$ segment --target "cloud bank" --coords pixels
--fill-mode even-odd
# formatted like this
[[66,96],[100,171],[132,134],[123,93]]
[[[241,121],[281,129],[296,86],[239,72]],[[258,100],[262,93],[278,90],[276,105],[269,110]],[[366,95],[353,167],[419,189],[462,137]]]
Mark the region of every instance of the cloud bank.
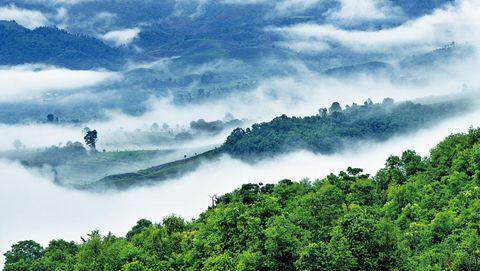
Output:
[[[219,162],[204,164],[199,170],[176,180],[165,182],[154,187],[135,190],[117,194],[95,195],[64,189],[53,185],[49,175],[41,172],[29,171],[14,163],[0,161],[0,206],[9,206],[3,210],[4,221],[0,224],[0,253],[5,252],[13,242],[26,239],[38,240],[45,244],[51,239],[60,238],[79,241],[79,237],[94,229],[99,229],[104,233],[125,234],[138,219],[147,218],[156,221],[171,213],[179,214],[188,219],[197,215],[210,204],[209,195],[226,193],[246,182],[276,182],[284,178],[299,180],[307,177],[312,179],[353,166],[365,168],[367,172],[373,173],[380,168],[390,154],[399,154],[407,148],[415,149],[424,156],[436,143],[452,132],[466,131],[467,127],[480,125],[480,115],[478,111],[462,117],[451,119],[431,129],[426,129],[405,137],[395,138],[381,144],[364,143],[356,150],[330,156],[318,156],[305,151],[282,156],[253,166],[224,156]],[[186,125],[191,121],[200,118],[211,120],[221,119],[227,111],[234,113],[235,117],[258,121],[268,120],[280,114],[301,116],[316,114],[318,108],[329,106],[333,100],[342,104],[361,103],[367,98],[379,101],[388,96],[401,100],[437,95],[458,93],[464,83],[475,88],[480,86],[478,74],[480,63],[478,55],[474,54],[467,59],[447,64],[422,74],[426,79],[421,84],[411,83],[405,80],[395,82],[377,74],[362,74],[353,78],[338,78],[323,76],[311,71],[301,63],[288,63],[298,71],[293,76],[267,78],[252,92],[198,105],[175,106],[170,100],[152,99],[149,103],[149,111],[140,117],[129,116],[118,112],[111,112],[109,121],[89,123],[85,125],[99,130],[100,140],[99,144],[119,127],[131,130],[149,125],[153,122]],[[380,51],[404,46],[423,47],[436,46],[459,36],[464,40],[479,37],[475,27],[479,25],[477,16],[478,6],[474,1],[465,1],[454,6],[439,10],[432,14],[393,28],[377,31],[351,31],[323,25],[298,25],[280,30],[291,43],[303,42],[305,45],[333,41],[360,51]],[[50,90],[73,89],[94,86],[119,76],[113,73],[98,71],[75,71],[51,67],[18,66],[0,68],[0,101],[37,100]],[[18,138],[29,147],[44,147],[68,141],[82,140],[81,128],[52,125],[0,125],[0,150],[11,149],[13,141]],[[349,14],[347,8],[341,18],[358,18],[358,14]],[[379,17],[374,13],[362,11],[363,17]],[[225,135],[221,135],[210,143],[221,142]]]
[[344,170],[349,166],[362,167],[369,173],[373,173],[383,166],[386,158],[392,154],[399,154],[407,148],[417,150],[421,155],[426,155],[429,149],[452,132],[466,131],[470,125],[480,126],[480,115],[478,111],[466,116],[452,119],[430,129],[423,130],[405,137],[395,138],[380,144],[362,144],[358,150],[330,156],[316,155],[306,152],[299,152],[283,156],[254,165],[246,164],[225,156],[218,162],[204,164],[199,170],[176,180],[164,182],[154,187],[145,188],[114,194],[92,194],[60,188],[51,183],[51,176],[34,171],[28,171],[17,164],[0,161],[0,171],[3,175],[0,179],[0,206],[9,206],[2,211],[4,219],[0,225],[0,253],[4,253],[14,243],[20,240],[31,239],[39,241],[45,246],[49,240],[60,238],[79,241],[79,237],[97,228],[104,234],[110,232],[119,235],[125,234],[139,218],[147,218],[156,222],[170,214],[177,214],[189,219],[196,216],[207,208],[210,203],[209,195],[229,192],[244,183],[254,182],[275,183],[284,178],[296,180],[321,178],[330,173]]
[[13,4],[0,7],[0,20],[7,20],[9,21],[14,20],[19,24],[27,28],[32,29],[42,26],[45,26],[49,24],[47,17],[43,13],[39,11],[21,8],[18,7]]
[[27,100],[39,100],[45,94],[51,91],[64,91],[87,87],[95,86],[108,80],[114,80],[118,78],[117,74],[112,72],[85,70],[71,70],[67,69],[41,65],[21,65],[17,66],[0,66],[0,102],[7,102]]
[[392,19],[395,17],[400,16],[401,12],[399,8],[392,7],[390,3],[383,0],[364,0],[360,1],[356,0],[339,0],[340,4],[340,9],[329,13],[328,17],[333,20],[348,21],[379,20],[384,19]]
[[[147,130],[155,122],[161,125],[166,122],[170,127],[188,128],[191,121],[202,119],[209,121],[223,119],[226,112],[230,112],[237,118],[247,120],[246,125],[256,122],[268,121],[282,114],[293,116],[307,116],[317,114],[319,108],[330,106],[335,100],[343,104],[362,103],[368,98],[380,103],[387,96],[399,101],[434,96],[460,93],[464,85],[472,89],[480,89],[480,78],[477,73],[480,68],[480,56],[475,53],[465,58],[455,60],[423,70],[405,71],[396,76],[401,79],[392,79],[381,72],[360,74],[353,77],[335,77],[325,76],[312,71],[300,62],[284,63],[294,70],[288,78],[283,76],[266,78],[253,90],[226,97],[220,100],[213,100],[197,104],[176,105],[170,98],[164,99],[153,98],[147,101],[147,111],[141,115],[133,116],[117,111],[107,111],[107,120],[88,122],[79,127],[71,127],[56,125],[35,124],[27,125],[2,125],[3,139],[0,143],[0,150],[13,149],[12,142],[18,138],[28,147],[45,147],[68,141],[82,141],[81,129],[86,126],[99,131],[99,147],[108,150],[130,148],[134,145],[125,138],[118,137],[118,131],[134,131],[138,129]],[[5,92],[0,97],[5,101],[21,101],[31,97],[38,97],[56,87],[86,87],[87,92],[77,91],[63,99],[72,104],[76,101],[88,98],[111,97],[109,92],[94,92],[95,86],[88,90],[85,84],[101,84],[104,80],[115,79],[119,75],[94,71],[86,77],[79,76],[77,71],[61,71],[67,74],[59,77],[57,68],[48,73],[44,70],[26,69],[16,68],[0,72],[0,89]],[[195,147],[199,144],[212,145],[222,143],[226,137],[226,133],[209,139],[196,142]],[[38,136],[30,138],[31,130],[35,130]],[[6,79],[16,78],[13,83]],[[38,76],[45,73],[52,76]]]
[[[286,38],[288,46],[299,49],[305,48],[305,44],[311,44],[309,50],[317,49],[317,51],[322,51],[329,47],[329,43],[335,43],[362,52],[374,51],[381,52],[385,52],[393,50],[407,50],[411,51],[414,48],[428,50],[444,45],[451,42],[465,43],[480,40],[480,34],[478,30],[480,26],[480,2],[473,0],[463,0],[454,5],[450,5],[442,9],[438,9],[431,14],[407,22],[396,27],[377,30],[346,30],[332,25],[316,24],[300,24],[282,28],[278,28],[274,30],[281,34]],[[340,16],[350,16],[348,13]]]

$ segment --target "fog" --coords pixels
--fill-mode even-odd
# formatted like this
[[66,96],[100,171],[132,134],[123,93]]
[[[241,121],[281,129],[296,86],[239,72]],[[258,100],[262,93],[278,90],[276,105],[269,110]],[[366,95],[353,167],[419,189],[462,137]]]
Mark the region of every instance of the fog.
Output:
[[[300,59],[282,63],[286,70],[293,70],[287,75],[265,75],[253,89],[197,103],[176,104],[173,96],[159,98],[153,95],[145,101],[146,111],[135,115],[128,114],[119,109],[105,109],[105,118],[79,124],[39,123],[0,124],[0,151],[12,150],[14,141],[19,139],[26,148],[39,148],[62,144],[68,141],[83,141],[83,127],[95,128],[99,134],[98,149],[114,150],[135,149],[178,149],[172,156],[177,156],[184,149],[194,151],[223,143],[231,128],[214,135],[200,136],[189,142],[151,145],[134,142],[127,132],[148,131],[153,123],[166,124],[177,132],[188,131],[190,122],[200,119],[208,121],[222,120],[226,113],[232,113],[235,118],[244,120],[244,127],[256,122],[268,121],[282,114],[301,116],[316,115],[319,108],[330,106],[336,100],[343,106],[354,103],[362,104],[368,97],[378,103],[388,96],[398,101],[428,98],[445,95],[461,95],[463,90],[480,90],[480,57],[478,51],[479,6],[474,1],[466,0],[398,26],[383,30],[346,30],[336,25],[301,24],[275,30],[285,39],[282,44],[304,56],[328,50],[333,42],[357,52],[374,53],[389,51],[379,59],[388,62],[389,68],[384,71],[362,72],[351,75],[329,76]],[[382,143],[364,142],[353,148],[333,155],[317,155],[304,151],[284,155],[252,165],[224,156],[218,161],[206,162],[197,170],[174,180],[165,181],[155,186],[114,193],[96,194],[67,189],[54,185],[50,170],[27,169],[12,161],[0,160],[0,205],[4,207],[0,228],[0,254],[4,253],[15,241],[33,239],[46,245],[49,240],[58,238],[79,241],[81,236],[98,228],[104,235],[110,231],[118,235],[124,235],[138,219],[145,218],[157,221],[170,214],[180,215],[187,219],[197,216],[210,205],[210,195],[227,193],[247,182],[275,183],[284,178],[295,180],[320,178],[332,172],[336,173],[350,166],[363,168],[369,173],[374,173],[382,166],[389,155],[412,149],[423,155],[449,134],[480,126],[480,110],[476,109],[465,115],[457,116],[410,134],[396,137]],[[42,104],[46,97],[60,95],[58,102],[74,105],[80,101],[113,98],[124,91],[121,86],[110,89],[110,83],[122,81],[122,73],[99,70],[79,71],[39,64],[0,67],[0,103],[21,102],[29,101]],[[371,0],[362,2],[341,0],[339,9],[328,14],[328,19],[343,25],[360,21],[380,20],[402,15],[400,11],[383,1]],[[466,49],[463,56],[424,66],[403,67],[397,53],[406,56],[430,51],[451,42],[459,40],[461,49]],[[141,28],[117,28],[102,34],[103,39],[118,46],[135,43]],[[0,8],[8,11],[7,16],[21,20],[30,28],[47,23],[43,15],[11,5]],[[294,13],[311,8],[322,0],[286,0],[275,3],[275,13]],[[200,74],[221,68],[236,70],[242,63],[219,59],[218,62],[184,68],[189,72]],[[142,68],[168,71],[169,60],[159,60],[149,63],[130,63],[124,72]],[[223,0],[227,3],[250,4],[266,0]],[[265,59],[265,65],[279,65],[279,59]],[[82,0],[58,0],[54,3],[74,3]],[[36,15],[26,20],[28,14]],[[4,259],[0,256],[0,268]]]
[[131,29],[127,29],[113,30],[108,32],[100,36],[101,37],[99,38],[108,43],[110,43],[116,46],[119,46],[126,45],[132,42],[138,35],[141,31],[139,28],[129,28]]
[[34,65],[0,66],[0,90],[1,88],[0,102],[7,102],[27,100],[37,100],[41,99],[43,95],[53,91],[65,91],[78,89],[97,85],[108,80],[113,80],[118,79],[118,75],[112,72],[102,71],[80,70],[70,70],[65,68],[61,68],[38,64]]
[[188,219],[194,217],[207,208],[210,202],[209,195],[229,192],[244,183],[255,182],[274,183],[284,178],[295,180],[320,178],[332,172],[336,173],[351,166],[364,168],[368,173],[373,173],[383,166],[385,159],[392,154],[399,154],[406,149],[415,149],[419,154],[426,155],[429,149],[450,133],[465,131],[472,125],[480,125],[480,112],[476,111],[468,115],[446,121],[430,129],[425,129],[407,136],[395,138],[380,144],[362,143],[357,150],[329,156],[317,155],[306,152],[299,152],[264,161],[256,165],[247,164],[224,156],[217,162],[204,164],[196,171],[178,179],[165,182],[153,187],[143,188],[120,193],[104,194],[92,194],[60,188],[51,182],[51,177],[36,171],[28,171],[17,164],[4,161],[0,161],[0,171],[2,175],[0,182],[0,204],[3,208],[3,219],[0,225],[0,252],[4,253],[12,243],[26,239],[36,240],[46,245],[49,240],[58,238],[79,241],[79,237],[95,229],[99,229],[104,234],[111,232],[118,235],[124,235],[139,218],[147,218],[154,221],[159,221],[168,214],[176,214]]
[[[291,76],[284,77],[274,76],[266,78],[259,83],[257,87],[249,91],[231,95],[222,99],[211,100],[206,102],[181,105],[175,104],[172,98],[152,98],[146,101],[146,112],[139,116],[132,116],[119,111],[106,111],[106,119],[88,122],[80,125],[56,125],[35,123],[12,125],[0,124],[3,139],[0,143],[0,150],[13,149],[12,142],[18,139],[28,147],[45,147],[69,141],[83,141],[82,128],[87,127],[99,131],[99,147],[107,149],[129,149],[133,146],[143,147],[119,136],[119,131],[134,131],[138,129],[147,130],[155,122],[161,125],[165,123],[180,130],[188,128],[191,121],[202,119],[209,121],[222,120],[228,111],[236,118],[246,120],[245,126],[255,122],[267,121],[282,114],[298,116],[316,115],[320,107],[328,107],[334,100],[344,105],[355,102],[361,104],[368,98],[380,103],[385,97],[391,97],[398,101],[460,93],[466,87],[473,90],[480,88],[480,79],[476,73],[480,68],[480,58],[475,50],[464,59],[453,59],[441,65],[412,70],[396,70],[391,74],[372,74],[364,73],[349,77],[338,77],[326,76],[311,70],[299,61],[285,64],[296,70]],[[89,84],[99,84],[103,80],[115,80],[119,75],[102,72],[91,72],[86,78],[77,71],[73,71],[53,69],[34,71],[30,69],[17,68],[4,71],[20,75],[14,82],[4,79],[9,75],[0,73],[0,85],[4,85],[5,95],[0,95],[4,99],[8,98],[19,99],[61,86],[74,89]],[[202,138],[188,147],[218,144],[223,142],[229,131],[224,132],[212,138]],[[62,100],[69,99],[71,104],[91,95],[90,91],[80,89]],[[17,86],[18,93],[14,93],[13,83]],[[36,130],[33,137],[31,130]]]
[[350,23],[358,21],[370,20],[395,19],[395,17],[399,17],[403,14],[400,9],[392,6],[388,1],[378,0],[366,0],[362,1],[350,0],[339,0],[341,6],[339,10],[329,13],[329,17],[333,20],[337,20],[343,22]]

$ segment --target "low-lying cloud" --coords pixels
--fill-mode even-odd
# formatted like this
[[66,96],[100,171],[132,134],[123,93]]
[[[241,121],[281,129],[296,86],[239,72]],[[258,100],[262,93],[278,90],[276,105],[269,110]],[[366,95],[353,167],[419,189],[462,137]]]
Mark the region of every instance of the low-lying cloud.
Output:
[[19,24],[27,28],[32,29],[42,26],[45,26],[49,24],[47,17],[40,11],[21,8],[13,4],[0,7],[0,20],[7,20],[9,21],[14,20]]
[[[353,166],[365,168],[367,172],[373,173],[381,167],[388,156],[412,147],[424,156],[432,146],[452,132],[466,131],[468,127],[480,125],[480,112],[476,111],[468,115],[450,119],[434,127],[406,136],[395,138],[380,144],[364,143],[357,149],[330,156],[299,152],[264,161],[257,165],[246,164],[225,156],[217,162],[206,163],[198,170],[186,176],[151,187],[115,194],[90,194],[61,188],[53,184],[48,173],[27,170],[14,162],[0,161],[0,205],[6,206],[0,226],[0,253],[5,252],[12,243],[24,239],[40,240],[44,245],[49,239],[62,238],[75,240],[94,229],[99,229],[104,233],[124,234],[137,220],[144,217],[157,221],[172,212],[188,218],[196,216],[210,204],[209,195],[226,193],[246,182],[276,182],[284,178],[299,180],[307,177],[312,179]],[[140,116],[132,116],[116,111],[107,112],[108,120],[90,122],[84,125],[99,131],[98,147],[113,146],[119,149],[128,148],[128,138],[123,140],[115,135],[119,130],[132,131],[139,128],[146,129],[153,123],[166,123],[173,127],[188,127],[190,121],[202,118],[208,121],[222,119],[227,111],[237,117],[251,122],[266,121],[281,114],[303,116],[317,114],[319,107],[327,107],[335,100],[342,104],[361,103],[369,97],[377,103],[386,97],[402,100],[457,93],[466,85],[471,88],[479,88],[480,58],[476,52],[466,57],[423,70],[405,71],[391,64],[400,74],[361,73],[353,77],[331,77],[311,70],[302,62],[283,63],[297,71],[288,76],[276,76],[265,78],[251,91],[199,104],[175,105],[171,99],[153,98],[147,102],[148,111]],[[465,0],[456,4],[393,28],[376,31],[345,30],[331,25],[304,24],[278,29],[290,47],[302,50],[329,49],[329,42],[334,42],[361,52],[403,49],[431,49],[452,41],[468,42],[480,38],[477,30],[480,25],[478,1]],[[119,74],[105,71],[79,71],[35,65],[24,65],[11,67],[0,67],[0,102],[41,101],[43,96],[53,91],[65,91],[96,87],[106,82],[119,78]],[[82,127],[46,124],[14,125],[1,124],[0,150],[13,149],[13,141],[18,139],[28,147],[45,147],[68,141],[83,141]],[[345,0],[340,11],[330,14],[331,18],[339,20],[380,19],[392,10],[383,10],[378,1],[368,0],[361,4]],[[105,33],[104,38],[118,45],[132,43],[140,29],[132,28]],[[318,4],[316,0],[288,0],[276,2],[286,10],[306,9]],[[198,146],[222,143],[227,133],[195,142]],[[86,97],[82,90],[65,98],[72,102]],[[36,14],[30,23],[30,27],[39,24],[43,19]],[[14,6],[6,6],[7,9],[19,9]],[[209,68],[201,67],[199,74]],[[161,61],[153,66],[164,66]],[[260,0],[243,1],[252,3]]]
[[80,242],[79,238],[94,229],[98,229],[105,234],[111,232],[118,235],[124,235],[133,225],[137,219],[146,218],[157,221],[170,214],[176,214],[188,219],[196,216],[210,205],[210,195],[216,194],[220,195],[239,187],[243,183],[255,182],[274,183],[284,178],[295,180],[321,178],[332,172],[336,173],[351,166],[364,168],[368,173],[373,173],[383,166],[386,158],[393,153],[399,155],[405,149],[413,149],[425,156],[428,150],[450,133],[465,131],[472,125],[476,126],[480,125],[480,115],[478,111],[467,116],[451,119],[430,129],[425,129],[404,137],[395,138],[380,144],[364,143],[358,149],[330,156],[316,155],[306,152],[298,152],[262,162],[256,165],[251,165],[225,156],[219,162],[206,163],[198,170],[181,178],[161,183],[156,186],[119,193],[105,194],[93,194],[60,188],[51,182],[51,176],[35,171],[29,171],[14,163],[0,161],[0,171],[3,175],[0,179],[0,206],[9,206],[2,211],[4,219],[0,225],[0,253],[4,253],[14,243],[20,240],[31,239],[36,240],[46,245],[49,240],[61,238]]
[[113,30],[99,36],[102,40],[108,43],[110,43],[116,46],[128,45],[129,44],[134,41],[134,40],[138,35],[141,31],[140,28],[134,27],[136,28],[130,28],[118,30]]
[[365,0],[361,1],[355,0],[339,0],[340,4],[340,9],[332,11],[328,14],[328,18],[344,22],[353,22],[375,20],[380,20],[387,19],[391,20],[397,17],[401,16],[402,12],[400,8],[392,6],[391,3],[383,0]]
[[[425,70],[416,69],[412,71],[393,71],[400,74],[363,73],[350,77],[346,76],[336,77],[322,75],[309,69],[299,61],[288,64],[296,71],[287,77],[275,77],[266,78],[254,89],[219,99],[198,103],[179,105],[174,103],[171,98],[152,98],[146,102],[147,111],[141,115],[132,116],[119,111],[108,111],[106,115],[107,119],[85,123],[80,126],[68,126],[43,124],[1,125],[0,129],[4,131],[3,139],[0,143],[0,150],[12,149],[14,140],[19,139],[28,147],[44,147],[72,141],[83,141],[81,130],[85,125],[99,132],[99,149],[130,149],[134,146],[142,147],[133,142],[128,142],[128,137],[119,137],[119,131],[149,130],[153,123],[166,124],[178,130],[187,129],[191,121],[202,119],[209,121],[222,120],[227,112],[232,113],[235,118],[246,120],[245,126],[255,122],[268,121],[282,114],[293,116],[307,116],[317,114],[319,108],[328,107],[336,100],[343,106],[354,103],[362,104],[369,97],[375,102],[380,102],[387,96],[399,101],[426,97],[461,93],[462,89],[466,86],[470,89],[480,89],[480,79],[477,74],[480,64],[480,57],[474,53],[465,58],[451,60],[433,68],[428,66]],[[4,73],[0,69],[0,83],[5,94],[0,95],[0,100],[24,100],[31,96],[36,97],[56,87],[68,87],[72,89],[117,77],[116,74],[100,72],[87,72],[90,76],[78,77],[78,71],[59,70],[66,75],[58,76],[59,69],[53,69],[50,76],[38,76],[43,72],[30,69],[17,71],[11,69]],[[95,93],[94,88],[63,98],[73,105],[76,100],[81,100],[97,98],[108,99],[102,92]],[[228,130],[214,137],[196,142],[192,146],[221,144],[227,136]],[[17,84],[5,80],[15,75]],[[31,138],[31,130],[36,130],[36,137]],[[148,149],[153,146],[143,146]]]
[[116,73],[104,71],[80,70],[71,70],[64,68],[53,67],[41,65],[20,65],[18,66],[0,66],[0,102],[7,102],[27,100],[38,100],[44,94],[51,91],[64,91],[93,86],[97,85],[108,80],[113,80],[119,78]]

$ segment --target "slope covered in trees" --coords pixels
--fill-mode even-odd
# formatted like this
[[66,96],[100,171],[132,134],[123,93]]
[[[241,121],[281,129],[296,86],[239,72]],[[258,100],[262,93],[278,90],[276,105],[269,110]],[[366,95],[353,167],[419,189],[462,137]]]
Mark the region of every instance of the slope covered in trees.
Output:
[[20,241],[6,255],[4,271],[43,270],[412,270],[480,270],[480,243],[478,211],[480,207],[480,129],[471,129],[468,133],[451,135],[433,149],[429,157],[422,158],[413,151],[406,151],[399,157],[392,155],[374,177],[364,174],[361,169],[349,168],[344,172],[311,182],[307,181],[295,182],[284,180],[275,185],[247,184],[233,192],[219,197],[215,204],[193,221],[186,221],[178,217],[167,217],[158,225],[146,220],[140,220],[125,237],[103,236],[94,231],[81,243],[54,240],[45,249],[33,241]]
[[57,28],[47,27],[41,27],[31,30],[23,27],[12,21],[0,21],[0,65],[15,65],[29,63],[42,63],[76,69],[84,69],[101,68],[118,69],[120,64],[124,61],[122,58],[122,54],[119,50],[109,47],[102,42],[94,38],[85,36],[71,34],[63,30]]
[[248,158],[262,156],[269,156],[298,149],[305,149],[317,153],[328,154],[338,151],[362,140],[371,140],[382,141],[390,138],[395,134],[402,133],[421,128],[438,120],[455,114],[465,108],[467,101],[443,102],[432,104],[421,104],[410,102],[394,104],[392,99],[386,98],[383,103],[374,104],[368,99],[362,107],[354,104],[342,110],[340,104],[334,102],[328,110],[325,108],[321,109],[318,115],[306,117],[288,117],[283,115],[265,123],[255,124],[250,128],[244,129],[239,128],[233,131],[226,141],[223,147],[227,153],[235,157]]
[[429,104],[421,104],[409,102],[393,103],[392,99],[387,99],[382,103],[373,104],[369,99],[364,105],[359,106],[355,104],[344,109],[337,103],[333,103],[329,109],[321,108],[318,115],[306,117],[288,117],[284,115],[276,118],[269,122],[254,125],[248,129],[237,128],[228,137],[226,141],[221,147],[202,154],[132,173],[106,176],[100,180],[81,187],[88,189],[124,189],[139,185],[144,185],[176,177],[195,170],[200,165],[202,161],[215,159],[224,154],[250,162],[288,152],[302,149],[323,154],[329,154],[341,151],[347,148],[351,149],[363,141],[384,141],[396,135],[427,127],[437,121],[468,110],[471,100],[462,99],[446,102],[440,102]]

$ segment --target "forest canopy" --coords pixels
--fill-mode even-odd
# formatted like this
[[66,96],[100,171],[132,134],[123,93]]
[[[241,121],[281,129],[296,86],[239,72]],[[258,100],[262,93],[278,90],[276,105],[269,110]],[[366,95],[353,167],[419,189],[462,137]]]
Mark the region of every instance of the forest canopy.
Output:
[[397,134],[412,131],[426,126],[436,121],[452,116],[468,107],[468,101],[462,100],[424,104],[409,102],[394,103],[393,99],[387,98],[381,103],[374,103],[369,99],[362,105],[347,105],[343,110],[339,102],[334,102],[330,108],[320,108],[318,115],[303,117],[289,117],[285,115],[276,118],[271,121],[253,125],[249,128],[244,129],[240,128],[235,129],[228,137],[223,147],[226,152],[235,157],[246,158],[270,156],[277,154],[294,150],[303,149],[324,154],[330,154],[351,146],[363,140],[378,141],[384,141]]
[[18,242],[5,255],[6,263],[3,271],[72,270],[316,270],[480,270],[479,234],[480,182],[480,129],[471,129],[468,133],[451,135],[432,149],[428,157],[423,158],[409,149],[400,156],[389,156],[384,167],[373,176],[363,173],[362,169],[354,168],[312,182],[306,180],[298,182],[284,180],[276,184],[246,184],[234,191],[217,198],[214,204],[193,221],[187,221],[177,216],[168,216],[158,225],[142,218],[123,238],[111,234],[102,235],[96,230],[89,234],[80,243],[54,239],[46,248],[31,240]]

